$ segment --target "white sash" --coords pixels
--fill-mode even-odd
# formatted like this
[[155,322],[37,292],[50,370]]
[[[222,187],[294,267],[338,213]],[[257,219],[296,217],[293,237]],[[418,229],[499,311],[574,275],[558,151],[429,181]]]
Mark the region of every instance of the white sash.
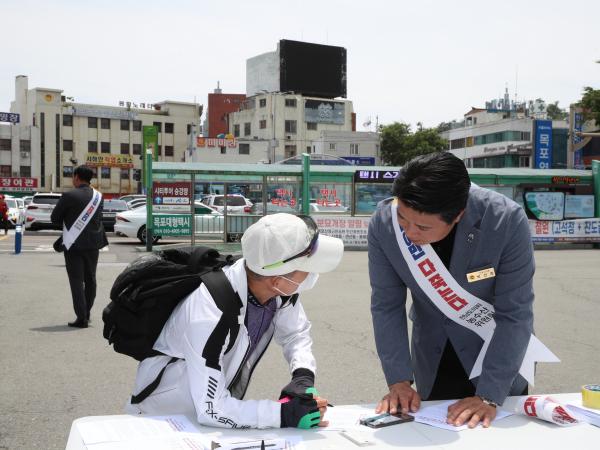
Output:
[[[417,284],[434,304],[447,318],[468,329],[475,333],[483,339],[484,343],[471,372],[469,378],[475,378],[481,374],[482,364],[496,325],[494,319],[494,307],[489,303],[476,297],[467,291],[454,279],[437,254],[430,245],[419,246],[411,242],[399,225],[397,213],[397,202],[393,201],[390,205],[394,229],[397,241],[403,256]],[[519,372],[532,386],[534,382],[535,361],[548,362],[557,362],[561,361],[547,347],[532,334]]]
[[102,197],[101,193],[92,188],[93,194],[91,199],[69,230],[63,222],[63,244],[68,251],[70,248],[86,226],[99,208]]

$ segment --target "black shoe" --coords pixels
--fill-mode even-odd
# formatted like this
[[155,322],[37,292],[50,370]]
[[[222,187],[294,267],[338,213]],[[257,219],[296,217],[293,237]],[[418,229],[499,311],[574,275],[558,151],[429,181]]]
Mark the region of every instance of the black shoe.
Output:
[[82,328],[87,328],[88,326],[88,321],[86,320],[79,320],[79,319],[73,322],[69,322],[68,325],[69,327]]

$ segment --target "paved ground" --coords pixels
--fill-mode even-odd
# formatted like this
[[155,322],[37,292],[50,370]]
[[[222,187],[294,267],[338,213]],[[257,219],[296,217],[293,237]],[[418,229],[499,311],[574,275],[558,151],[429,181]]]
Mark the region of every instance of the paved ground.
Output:
[[[61,449],[65,446],[71,423],[76,417],[120,413],[131,388],[136,362],[115,353],[102,338],[101,311],[108,301],[108,293],[114,279],[127,263],[138,256],[135,240],[111,236],[109,249],[101,253],[98,271],[98,299],[92,315],[92,326],[84,330],[69,329],[66,325],[73,315],[63,257],[50,249],[57,233],[40,232],[24,235],[24,253],[13,255],[14,237],[0,235],[0,376],[0,449]],[[536,251],[538,269],[535,280],[536,294],[536,330],[539,337],[562,358],[562,364],[539,364],[534,392],[576,392],[583,383],[599,382],[600,362],[596,327],[600,320],[600,250]],[[377,401],[385,390],[385,385],[374,347],[369,310],[369,291],[366,270],[366,252],[347,252],[338,271],[322,277],[316,289],[305,294],[303,302],[313,324],[314,350],[319,363],[318,386],[334,405]],[[289,379],[279,348],[272,346],[256,371],[248,394],[249,398],[273,398]]]

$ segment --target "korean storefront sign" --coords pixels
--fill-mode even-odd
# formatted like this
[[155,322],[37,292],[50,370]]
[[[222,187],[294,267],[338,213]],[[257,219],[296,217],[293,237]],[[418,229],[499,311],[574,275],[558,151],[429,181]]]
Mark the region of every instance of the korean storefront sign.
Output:
[[175,214],[153,214],[153,234],[159,236],[184,236],[191,235],[191,215]]
[[534,168],[541,169],[550,169],[552,161],[552,120],[536,120],[534,125],[535,129],[535,153]]
[[131,155],[112,154],[106,154],[88,153],[86,157],[86,165],[93,167],[112,167],[129,168],[133,168],[133,160]]
[[0,113],[0,122],[6,122],[10,123],[15,124],[20,122],[20,114],[15,113],[1,112]]
[[37,190],[38,184],[37,178],[17,177],[0,177],[0,190],[9,191],[33,191]]
[[191,197],[192,187],[190,182],[153,182],[152,194],[153,208],[156,211],[190,211]]

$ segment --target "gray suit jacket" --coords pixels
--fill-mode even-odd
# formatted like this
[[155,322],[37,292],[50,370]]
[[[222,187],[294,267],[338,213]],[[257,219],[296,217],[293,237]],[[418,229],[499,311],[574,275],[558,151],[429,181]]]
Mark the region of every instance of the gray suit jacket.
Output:
[[[535,269],[532,244],[527,218],[521,207],[503,195],[472,185],[464,217],[458,222],[449,271],[458,283],[468,292],[494,305],[496,327],[483,364],[481,376],[473,380],[476,385],[476,394],[502,404],[507,395],[521,394],[528,383],[518,374],[533,328],[533,277]],[[471,371],[483,343],[478,335],[446,318],[426,296],[416,283],[405,262],[395,237],[390,210],[391,198],[380,202],[371,220],[368,235],[369,273],[372,290],[371,309],[377,349],[388,384],[414,379],[420,396],[427,399],[433,386],[442,352],[447,340],[451,342],[467,374]],[[496,274],[494,278],[469,283],[465,274],[493,266]],[[407,287],[411,292],[413,301],[409,316],[413,323],[411,350],[409,348],[406,309]]]

